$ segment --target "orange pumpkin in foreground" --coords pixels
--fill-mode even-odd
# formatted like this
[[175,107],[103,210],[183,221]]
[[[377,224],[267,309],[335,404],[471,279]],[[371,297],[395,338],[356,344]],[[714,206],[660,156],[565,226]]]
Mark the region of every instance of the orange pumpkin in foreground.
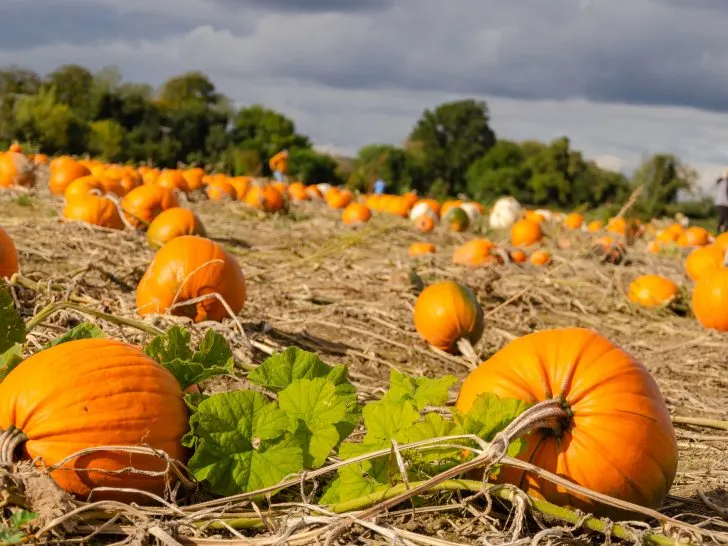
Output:
[[444,351],[451,351],[455,349],[459,340],[463,338],[474,344],[480,339],[484,330],[484,318],[482,309],[475,295],[470,288],[453,281],[441,281],[426,287],[417,298],[414,309],[414,324],[417,332],[426,342],[435,347]]
[[[0,384],[0,429],[7,430],[11,425],[20,429],[27,439],[22,444],[22,458],[29,460],[38,458],[48,467],[83,449],[101,446],[134,446],[147,445],[185,463],[187,454],[180,440],[188,429],[188,416],[181,387],[173,375],[138,349],[122,342],[105,339],[85,339],[64,343],[37,353],[22,362]],[[158,457],[122,452],[102,451],[71,460],[50,474],[58,486],[84,499],[96,487],[134,488],[162,495],[165,488],[165,480],[174,481],[174,475],[149,476],[137,472],[109,473],[131,467],[138,470],[163,472],[167,463]],[[94,499],[112,497],[119,500],[128,500],[129,495],[116,492],[98,495]]]
[[696,318],[703,327],[728,333],[728,269],[720,268],[704,276],[696,282],[692,295],[692,308]]
[[86,195],[88,196],[75,198],[68,201],[63,211],[63,215],[67,220],[76,221],[91,225],[120,230],[124,229],[124,224],[115,203],[108,199],[94,195]]
[[[455,407],[461,412],[468,412],[479,394],[488,392],[503,398],[515,398],[531,404],[561,396],[569,415],[554,429],[538,429],[526,436],[527,447],[519,458],[595,491],[644,506],[659,507],[674,481],[677,465],[677,449],[675,433],[658,385],[645,367],[625,351],[594,331],[580,328],[565,328],[537,332],[514,340],[477,368],[464,381]],[[503,465],[497,478],[500,482],[513,483],[530,494],[562,506],[571,506],[602,516],[621,517],[627,514],[576,494],[522,470]]]
[[6,277],[9,278],[19,271],[19,266],[17,250],[12,239],[6,231],[0,226],[0,278]]
[[133,189],[125,196],[121,202],[121,207],[126,215],[129,222],[136,227],[141,226],[150,222],[163,211],[180,205],[173,190],[159,186],[155,184],[147,184]]
[[630,301],[644,307],[651,308],[669,304],[678,297],[679,289],[676,283],[667,278],[660,275],[643,275],[636,278],[630,285],[628,295]]
[[147,240],[154,246],[161,246],[173,239],[180,236],[189,235],[195,235],[206,236],[206,231],[201,221],[195,213],[188,209],[180,207],[173,207],[162,212],[151,222],[147,230]]
[[211,296],[197,302],[186,304],[184,302],[215,293],[220,294],[235,315],[241,310],[246,298],[246,285],[243,273],[236,259],[219,244],[202,237],[186,235],[171,240],[159,250],[137,286],[136,303],[140,315],[169,312],[170,308],[173,315],[187,316],[197,322],[208,320],[221,321],[230,315],[217,297]]

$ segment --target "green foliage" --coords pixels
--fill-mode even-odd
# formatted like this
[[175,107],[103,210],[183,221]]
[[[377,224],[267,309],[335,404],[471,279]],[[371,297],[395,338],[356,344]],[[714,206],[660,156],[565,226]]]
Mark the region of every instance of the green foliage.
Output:
[[156,337],[149,342],[144,349],[145,354],[164,366],[173,374],[184,389],[216,375],[232,375],[235,364],[232,352],[225,338],[212,330],[207,331],[197,350],[193,350],[190,346],[191,335],[187,330],[179,326],[173,326],[166,334]]
[[24,530],[26,526],[36,520],[39,514],[22,509],[15,509],[11,515],[5,523],[0,523],[0,546],[28,543],[29,537]]
[[114,120],[107,119],[95,121],[90,123],[89,128],[88,147],[90,151],[106,161],[112,162],[121,157],[124,146],[125,132],[121,124]]
[[105,336],[103,332],[99,327],[92,323],[85,322],[76,326],[61,336],[47,344],[44,348],[48,348],[71,341],[83,339],[103,338]]
[[640,166],[635,173],[633,180],[633,187],[642,186],[643,190],[636,204],[636,212],[646,218],[656,217],[666,213],[670,204],[675,204],[680,191],[688,191],[692,189],[697,179],[697,173],[690,168],[683,165],[676,156],[668,154],[656,154],[646,159]]
[[292,179],[298,180],[306,184],[327,183],[338,185],[342,182],[339,178],[337,172],[338,165],[335,159],[328,155],[317,152],[311,149],[301,148],[294,148],[289,154],[288,164],[289,176]]
[[15,307],[14,301],[4,281],[0,280],[0,382],[22,361],[22,353],[26,332],[25,324]]

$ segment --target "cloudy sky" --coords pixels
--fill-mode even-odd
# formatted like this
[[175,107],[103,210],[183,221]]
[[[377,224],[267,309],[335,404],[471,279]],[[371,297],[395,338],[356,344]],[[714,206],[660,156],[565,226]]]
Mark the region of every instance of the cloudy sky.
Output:
[[488,101],[496,134],[505,138],[546,140],[565,134],[588,156],[609,167],[630,170],[649,152],[674,152],[699,170],[705,183],[728,166],[728,0],[65,0],[0,0],[0,65],[17,64],[45,73],[64,63],[78,63],[93,69],[116,64],[127,80],[158,84],[171,75],[196,68],[209,74],[220,90],[240,104],[259,102],[286,113],[321,146],[351,154],[368,141],[401,143],[423,109],[454,98],[477,97]]

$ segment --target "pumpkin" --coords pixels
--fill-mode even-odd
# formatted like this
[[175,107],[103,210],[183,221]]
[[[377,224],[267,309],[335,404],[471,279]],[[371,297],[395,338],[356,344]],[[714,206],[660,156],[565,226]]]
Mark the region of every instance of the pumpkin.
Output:
[[71,182],[66,188],[63,196],[68,203],[73,199],[84,198],[92,194],[103,195],[105,192],[103,184],[97,178],[92,175],[81,177]]
[[603,228],[603,222],[599,220],[592,220],[587,226],[587,231],[594,233],[595,232],[601,231]]
[[461,232],[465,231],[468,227],[470,223],[470,219],[464,210],[458,206],[452,206],[446,210],[443,215],[443,221],[447,226],[450,231]]
[[650,308],[667,305],[677,298],[679,291],[678,285],[666,277],[659,275],[643,275],[636,278],[629,286],[628,297],[630,301],[644,307]]
[[517,221],[512,225],[510,234],[511,244],[515,246],[531,246],[541,241],[543,235],[539,224],[529,219],[523,219]]
[[527,256],[525,252],[517,249],[510,252],[509,255],[512,262],[517,263],[523,263],[527,260]]
[[196,214],[192,211],[188,209],[180,207],[173,207],[162,212],[150,223],[146,234],[148,242],[153,246],[161,246],[173,239],[185,235],[193,235],[206,236],[206,232],[202,223]]
[[294,182],[289,185],[288,190],[288,194],[290,198],[294,201],[309,201],[309,195],[306,186],[301,182]]
[[675,232],[675,230],[665,229],[657,234],[655,240],[661,243],[666,244],[676,243],[681,234]]
[[209,199],[215,201],[226,201],[235,200],[237,197],[237,190],[232,184],[227,181],[215,181],[215,182],[208,184],[206,188],[206,193]]
[[325,200],[331,209],[345,209],[353,200],[353,194],[347,189],[340,189],[336,187],[332,187],[325,195]]
[[610,219],[607,224],[606,229],[607,232],[623,236],[626,236],[631,233],[632,227],[628,221],[623,217],[619,216]]
[[415,226],[420,232],[427,233],[433,231],[436,225],[434,214],[428,214],[426,213],[418,215],[414,221]]
[[541,212],[533,210],[526,210],[524,214],[524,219],[540,225],[547,219]]
[[87,167],[70,157],[63,157],[54,161],[51,165],[49,183],[50,192],[56,195],[65,195],[66,190],[71,183],[76,180],[83,177],[91,176],[91,172]]
[[103,188],[105,194],[113,194],[119,197],[125,196],[128,192],[125,185],[120,178],[112,177],[103,174],[96,176]]
[[203,169],[198,167],[193,167],[182,171],[182,175],[185,181],[188,191],[192,191],[197,190],[202,188],[204,184],[203,179],[205,173]]
[[413,242],[409,247],[408,252],[410,257],[415,257],[435,253],[437,249],[433,243],[425,242]]
[[699,226],[694,226],[687,229],[678,237],[677,242],[678,246],[685,247],[703,246],[708,244],[710,237],[709,231]]
[[545,266],[550,264],[552,260],[551,255],[548,251],[542,250],[538,250],[533,252],[530,258],[530,264],[537,266]]
[[626,249],[622,242],[610,236],[604,236],[596,239],[592,246],[592,251],[595,256],[599,258],[602,262],[617,265],[621,263],[626,256]]
[[565,216],[563,225],[568,229],[574,230],[579,229],[582,227],[584,220],[583,216],[580,213],[573,212]]
[[502,258],[494,253],[496,245],[488,239],[474,239],[461,245],[454,251],[452,259],[453,264],[458,265],[463,265],[471,267],[497,263],[502,263]]
[[22,149],[21,145],[17,142],[13,142],[8,148],[8,151],[11,152],[22,153]]
[[703,327],[728,333],[728,268],[721,268],[705,275],[696,282],[692,295],[692,308],[696,318]]
[[187,301],[217,292],[236,315],[243,307],[246,297],[246,287],[244,275],[236,259],[221,246],[213,241],[198,236],[184,235],[173,239],[164,245],[156,254],[137,287],[136,302],[139,315],[164,313],[170,310],[173,315],[187,316],[197,322],[208,320],[221,321],[230,315],[217,297],[212,296],[194,303],[185,304]]
[[81,222],[87,224],[113,229],[123,230],[125,226],[117,208],[116,204],[107,198],[94,195],[87,195],[83,197],[78,197],[68,201],[63,211],[63,216],[68,220]]
[[433,214],[439,218],[440,210],[441,208],[439,202],[433,199],[419,199],[414,204],[411,209],[409,216],[410,220],[414,220],[422,214],[429,213]]
[[[181,387],[173,375],[138,349],[123,342],[106,339],[83,339],[68,342],[43,350],[26,359],[10,372],[0,385],[0,429],[7,431],[12,425],[22,432],[22,458],[28,460],[38,459],[46,466],[51,466],[83,449],[102,446],[149,446],[185,463],[187,454],[180,440],[188,429],[188,416]],[[163,495],[166,481],[174,481],[174,474],[163,475],[167,462],[156,456],[108,450],[94,453],[71,460],[49,474],[61,488],[84,499],[96,487],[133,488]],[[130,495],[115,492],[98,495],[123,500]],[[127,470],[160,472],[158,477]]]
[[490,213],[488,222],[490,228],[495,230],[508,229],[518,220],[522,212],[522,206],[514,197],[500,197],[495,203]]
[[35,166],[25,155],[17,152],[9,151],[0,155],[0,188],[7,188],[15,186],[22,186],[29,187],[35,185]]
[[246,204],[263,211],[272,213],[277,212],[283,209],[285,204],[283,195],[275,188],[269,185],[264,185],[257,183],[253,183],[246,193],[245,198]]
[[342,223],[346,225],[360,225],[368,222],[371,217],[371,212],[367,206],[357,202],[348,204],[342,212],[341,219]]
[[441,281],[428,286],[419,295],[414,306],[414,323],[416,330],[422,339],[432,346],[445,351],[452,351],[458,346],[458,342],[463,339],[473,344],[479,340],[484,330],[484,318],[482,309],[474,294],[470,288],[454,281]]
[[464,203],[460,200],[448,200],[443,203],[440,208],[440,217],[444,218],[448,211],[454,208],[458,208]]
[[484,207],[480,203],[474,202],[466,202],[459,207],[466,213],[469,219],[470,224],[474,223],[483,215],[484,211]]
[[0,226],[0,278],[6,277],[9,278],[19,272],[19,264],[17,251],[13,241],[9,234]]
[[[537,429],[525,436],[526,448],[519,458],[592,490],[643,506],[658,507],[666,496],[675,477],[677,465],[677,443],[670,417],[657,384],[646,368],[628,353],[596,332],[580,328],[565,328],[536,332],[514,340],[469,374],[463,383],[456,404],[458,412],[468,413],[479,394],[490,393],[502,398],[515,398],[531,404],[554,398],[564,410],[562,418],[551,427]],[[626,515],[617,509],[579,495],[523,470],[503,465],[497,477],[498,482],[514,484],[530,494],[561,506],[572,506],[599,516],[620,517]]]
[[133,189],[125,196],[121,202],[121,207],[126,215],[129,222],[135,227],[139,227],[150,222],[159,214],[163,211],[170,208],[180,206],[173,190],[159,186],[155,184],[147,184]]
[[648,252],[656,254],[660,253],[662,250],[662,243],[656,240],[655,240],[648,242],[647,248]]
[[724,251],[728,251],[728,232],[724,232],[716,236],[713,242],[713,245],[719,248]]
[[229,177],[228,181],[233,187],[235,191],[235,198],[239,201],[244,201],[247,193],[251,185],[251,179],[245,176]]
[[182,171],[175,169],[165,169],[160,173],[155,182],[159,186],[173,190],[176,189],[186,193],[190,190]]
[[726,252],[716,245],[706,245],[708,246],[699,247],[693,250],[687,257],[684,264],[686,273],[691,280],[696,281],[700,280],[703,276],[723,267],[726,255]]

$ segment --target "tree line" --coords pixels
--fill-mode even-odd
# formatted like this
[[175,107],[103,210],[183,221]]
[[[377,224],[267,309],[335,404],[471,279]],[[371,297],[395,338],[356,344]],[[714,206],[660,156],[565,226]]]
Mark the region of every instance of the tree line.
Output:
[[261,105],[234,106],[204,73],[194,71],[172,77],[157,89],[145,84],[124,81],[116,67],[106,67],[94,73],[79,65],[65,65],[43,76],[15,65],[0,71],[0,146],[17,140],[29,149],[48,154],[94,155],[112,163],[151,163],[164,167],[195,164],[236,175],[270,175],[268,159],[280,150],[288,149],[290,175],[307,183],[329,182],[367,191],[376,179],[386,180],[390,192],[414,191],[439,198],[463,194],[486,203],[508,194],[529,205],[584,209],[623,203],[639,184],[644,187],[636,209],[644,215],[664,214],[674,209],[679,191],[691,188],[697,175],[671,154],[650,156],[631,178],[603,168],[588,160],[564,137],[545,143],[534,141],[516,142],[496,137],[486,102],[469,99],[446,103],[424,111],[401,146],[374,143],[361,148],[354,158],[335,157],[315,151],[309,137],[298,132],[294,122],[282,114]]

